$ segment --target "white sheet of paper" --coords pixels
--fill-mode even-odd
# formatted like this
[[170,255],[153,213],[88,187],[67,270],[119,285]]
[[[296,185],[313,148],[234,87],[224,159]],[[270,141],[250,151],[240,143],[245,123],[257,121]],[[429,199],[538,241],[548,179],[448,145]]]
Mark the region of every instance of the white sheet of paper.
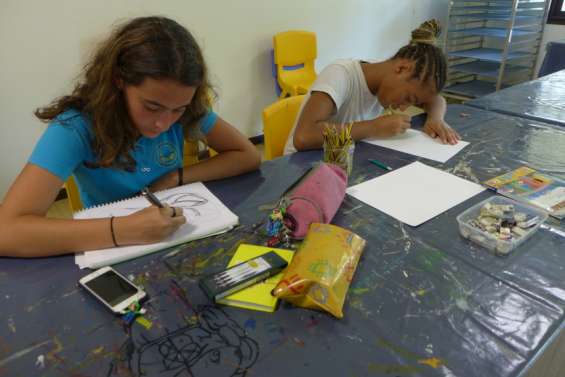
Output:
[[362,141],[372,144],[380,146],[413,155],[444,163],[470,143],[460,140],[456,145],[442,144],[440,140],[432,138],[423,132],[417,130],[409,129],[405,133],[388,139],[367,139]]
[[429,166],[419,162],[415,162],[378,177],[348,188],[346,193],[408,225],[417,226],[431,219],[447,210],[485,190],[482,186]]
[[[183,214],[188,221],[175,232],[165,240],[152,244],[127,246],[89,251],[75,255],[75,263],[81,268],[97,268],[117,263],[190,241],[226,232],[238,224],[238,217],[233,213],[200,182],[193,183],[155,193],[160,201],[171,206],[183,208]],[[150,204],[146,198],[140,196],[133,198],[97,207],[91,208],[75,213],[74,219],[82,219],[105,218],[112,216],[125,216],[149,206]]]

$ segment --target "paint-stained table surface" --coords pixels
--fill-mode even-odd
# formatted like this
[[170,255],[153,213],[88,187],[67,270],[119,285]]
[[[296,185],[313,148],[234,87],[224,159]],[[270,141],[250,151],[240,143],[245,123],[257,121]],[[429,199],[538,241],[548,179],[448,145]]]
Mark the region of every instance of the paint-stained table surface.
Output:
[[[254,225],[267,216],[267,209],[297,176],[322,156],[320,151],[310,151],[267,162],[256,172],[206,185],[240,217],[241,227],[227,234],[190,243],[175,255],[167,256],[166,250],[115,266],[118,270],[144,286],[149,295],[146,318],[153,324],[150,330],[136,323],[130,330],[75,284],[86,272],[77,269],[71,256],[30,260],[0,258],[0,376],[273,376],[515,376],[525,371],[558,333],[565,317],[565,240],[562,223],[550,222],[508,257],[498,257],[460,237],[455,219],[460,212],[492,194],[486,191],[414,229],[348,196],[333,222],[365,237],[368,243],[357,270],[344,307],[345,317],[340,321],[328,315],[283,304],[272,314],[211,305],[196,284],[202,275],[225,267],[239,242],[258,242],[260,237]],[[457,105],[449,107],[447,119],[471,145],[444,164],[421,160],[428,164],[473,181],[478,182],[526,164],[565,179],[565,133],[564,128]],[[364,143],[357,143],[350,185],[385,173],[366,160],[374,157],[398,169],[417,158]],[[415,183],[414,194],[426,197]]]
[[474,99],[465,103],[467,105],[505,114],[558,125],[565,126],[565,69],[535,80],[516,85],[488,95]]

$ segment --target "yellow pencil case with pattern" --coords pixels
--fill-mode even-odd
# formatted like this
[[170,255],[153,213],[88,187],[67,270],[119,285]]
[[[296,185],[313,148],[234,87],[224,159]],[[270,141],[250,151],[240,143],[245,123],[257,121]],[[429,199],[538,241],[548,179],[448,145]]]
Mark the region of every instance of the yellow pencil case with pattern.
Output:
[[338,318],[343,318],[343,305],[360,257],[366,243],[364,239],[349,230],[329,224],[312,223],[302,245],[285,271],[283,277],[273,291],[273,295],[300,307],[308,308],[326,311]]

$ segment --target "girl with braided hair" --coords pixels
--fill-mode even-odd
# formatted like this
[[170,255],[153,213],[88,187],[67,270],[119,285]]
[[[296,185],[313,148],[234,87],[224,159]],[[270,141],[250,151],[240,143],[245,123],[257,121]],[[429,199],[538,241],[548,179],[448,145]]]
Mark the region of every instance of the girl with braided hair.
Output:
[[325,121],[340,126],[354,121],[351,134],[355,140],[370,138],[385,138],[404,133],[410,126],[410,117],[402,114],[383,114],[383,109],[391,108],[403,111],[411,105],[423,107],[427,113],[427,119],[423,131],[432,137],[440,139],[443,143],[456,144],[460,136],[444,122],[446,102],[439,94],[445,85],[447,65],[445,55],[435,43],[441,31],[439,23],[435,20],[430,20],[423,23],[412,32],[412,38],[409,44],[403,47],[391,58],[385,61],[372,63],[356,60],[340,60],[326,67],[319,75],[304,100],[295,124],[285,146],[285,153],[318,148],[322,146],[322,133]]

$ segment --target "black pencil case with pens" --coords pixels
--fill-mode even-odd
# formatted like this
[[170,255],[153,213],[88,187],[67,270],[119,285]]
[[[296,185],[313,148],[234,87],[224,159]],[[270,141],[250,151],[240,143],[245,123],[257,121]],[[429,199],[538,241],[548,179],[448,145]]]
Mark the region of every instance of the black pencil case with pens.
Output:
[[272,251],[267,253],[205,277],[200,280],[199,284],[207,296],[215,302],[229,295],[261,281],[282,271],[287,265],[287,261]]

